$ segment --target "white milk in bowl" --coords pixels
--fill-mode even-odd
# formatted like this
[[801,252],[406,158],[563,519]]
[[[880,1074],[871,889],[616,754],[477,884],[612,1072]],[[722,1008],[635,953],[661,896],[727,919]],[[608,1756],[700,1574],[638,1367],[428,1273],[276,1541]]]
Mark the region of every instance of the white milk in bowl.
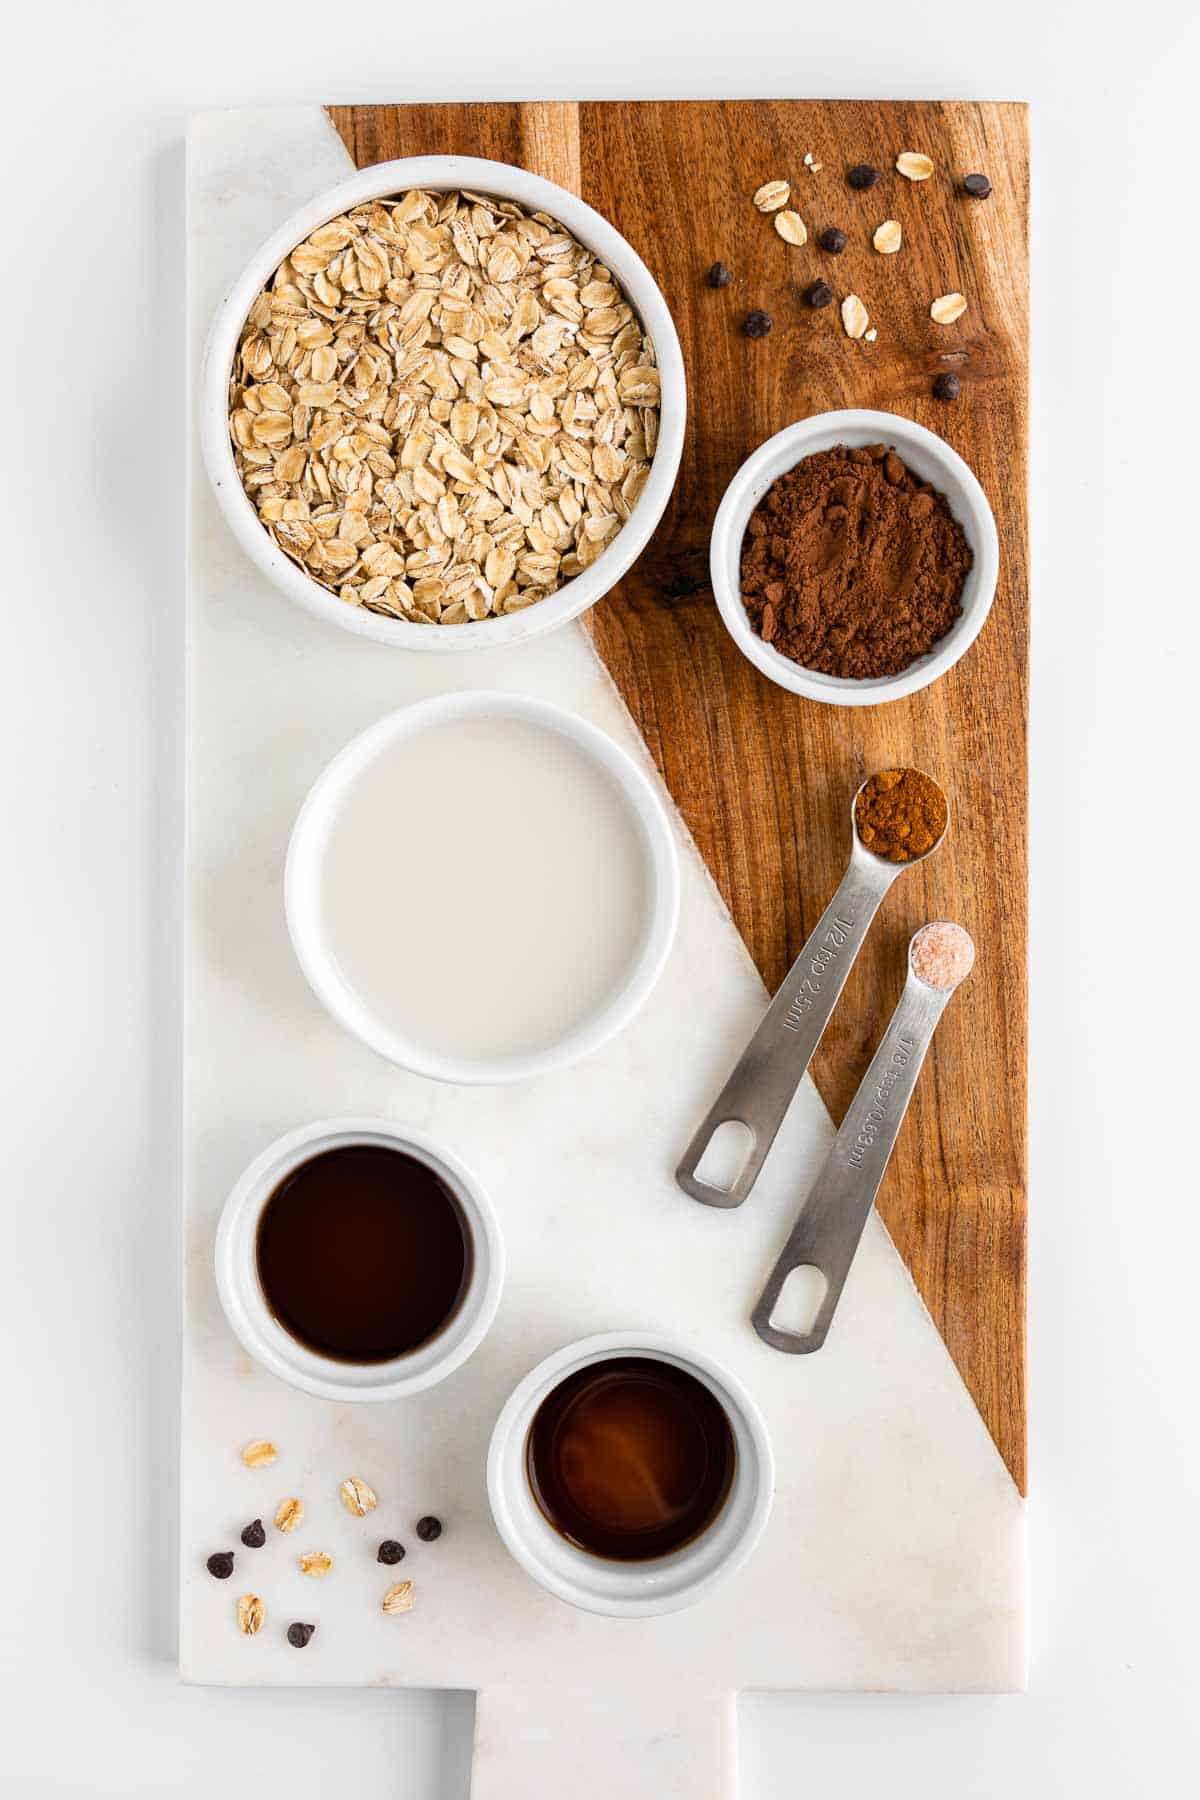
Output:
[[[353,744],[321,779],[296,829],[299,841],[326,780],[334,792],[315,862],[318,969],[292,919],[297,948],[314,986],[341,1020],[404,1066],[452,1080],[505,1080],[575,1059],[620,1026],[652,986],[671,939],[678,879],[670,829],[649,783],[609,740],[554,708],[509,696],[458,695],[398,714],[357,742],[372,747],[347,780],[338,767],[356,754]],[[288,882],[293,888],[298,845],[294,839]]]

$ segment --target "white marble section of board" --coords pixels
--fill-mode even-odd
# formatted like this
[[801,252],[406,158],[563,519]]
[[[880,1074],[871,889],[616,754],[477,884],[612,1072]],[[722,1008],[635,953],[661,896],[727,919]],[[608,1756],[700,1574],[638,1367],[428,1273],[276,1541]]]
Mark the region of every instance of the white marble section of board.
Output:
[[[480,1690],[474,1793],[486,1800],[544,1791],[569,1767],[575,1796],[728,1795],[732,1778],[731,1693],[740,1688],[1008,1690],[1025,1679],[1023,1505],[882,1225],[870,1223],[829,1345],[814,1358],[788,1359],[764,1347],[748,1328],[749,1309],[831,1135],[828,1115],[806,1081],[752,1201],[732,1214],[696,1207],[673,1186],[672,1163],[765,1004],[760,981],[682,825],[683,899],[678,942],[656,994],[630,1030],[577,1070],[513,1088],[460,1090],[408,1077],[354,1042],[324,1014],[300,975],[284,927],[279,886],[287,837],[301,797],[330,756],[362,726],[403,702],[454,686],[500,686],[542,695],[585,715],[648,761],[627,714],[580,626],[511,653],[448,659],[395,654],[318,624],[281,599],[244,559],[220,519],[193,457],[189,541],[189,861],[186,958],[185,1283],[180,1666],[196,1682],[463,1686]],[[497,1203],[510,1256],[507,1290],[489,1343],[445,1385],[399,1406],[333,1407],[287,1390],[243,1356],[220,1315],[211,1277],[212,1232],[224,1196],[243,1164],[273,1135],[312,1116],[377,1111],[438,1134],[471,1163]],[[701,1342],[748,1382],[763,1406],[779,1460],[776,1506],[765,1540],[745,1573],[690,1613],[634,1623],[584,1617],[540,1592],[506,1556],[489,1521],[482,1470],[491,1423],[515,1379],[552,1347],[595,1330],[632,1324]],[[281,215],[347,170],[345,149],[319,108],[202,115],[188,138],[191,367],[222,288]],[[338,1504],[337,1484],[353,1472],[379,1490],[379,1511],[358,1522]],[[415,873],[396,920],[436,930],[437,898]],[[266,1600],[267,1629],[247,1639],[234,1629],[235,1598],[248,1590]],[[379,1600],[395,1573],[416,1581],[415,1611],[385,1618]],[[504,898],[480,874],[480,923],[503,944]],[[286,1538],[270,1526],[276,1503],[290,1494],[305,1500],[305,1527]],[[266,1435],[281,1448],[273,1469],[245,1471],[238,1447]],[[301,1577],[294,1564],[303,1549],[329,1550],[336,1567],[323,1583]],[[239,1553],[234,1579],[219,1584],[204,1573],[204,1555],[225,1546]],[[387,1534],[410,1547],[399,1571],[376,1565],[374,1547]],[[411,1525],[426,1510],[448,1521],[439,1544],[418,1544]],[[298,1654],[282,1635],[295,1617],[318,1623],[313,1644]],[[261,1514],[269,1532],[264,1550],[241,1550],[239,1528]]]

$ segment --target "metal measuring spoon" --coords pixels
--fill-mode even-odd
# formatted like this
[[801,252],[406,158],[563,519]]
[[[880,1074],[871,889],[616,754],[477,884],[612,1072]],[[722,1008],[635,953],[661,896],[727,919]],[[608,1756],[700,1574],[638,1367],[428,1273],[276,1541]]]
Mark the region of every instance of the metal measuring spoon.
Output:
[[[786,1353],[805,1354],[822,1348],[936,1026],[951,995],[973,966],[975,950],[969,934],[956,924],[938,920],[917,931],[909,945],[909,974],[897,1008],[753,1313],[752,1326],[765,1343]],[[789,1275],[798,1268],[814,1268],[824,1279],[825,1287],[812,1326],[804,1333],[772,1325],[771,1317]]]
[[[892,862],[871,852],[859,839],[855,816],[865,781],[851,800],[852,851],[847,871],[838,889],[783,982],[738,1063],[690,1143],[676,1171],[676,1183],[692,1198],[714,1207],[733,1208],[745,1202],[764,1163],[797,1088],[806,1071],[870,925],[886,893],[900,874],[930,856],[944,839],[947,827],[929,849],[905,862]],[[705,1179],[697,1172],[718,1127],[729,1122],[742,1123],[752,1139],[736,1178],[725,1187]]]

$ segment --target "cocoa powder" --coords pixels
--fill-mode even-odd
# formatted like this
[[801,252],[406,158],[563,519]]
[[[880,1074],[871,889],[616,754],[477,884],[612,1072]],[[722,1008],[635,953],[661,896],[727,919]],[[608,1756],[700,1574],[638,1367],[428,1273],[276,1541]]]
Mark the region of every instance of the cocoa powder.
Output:
[[943,494],[916,477],[887,444],[858,448],[838,447],[810,455],[772,485],[749,520],[742,555],[742,596],[748,616],[758,634],[784,655],[810,669],[840,677],[875,678],[900,673],[932,649],[960,616],[962,592],[973,561],[970,547]]

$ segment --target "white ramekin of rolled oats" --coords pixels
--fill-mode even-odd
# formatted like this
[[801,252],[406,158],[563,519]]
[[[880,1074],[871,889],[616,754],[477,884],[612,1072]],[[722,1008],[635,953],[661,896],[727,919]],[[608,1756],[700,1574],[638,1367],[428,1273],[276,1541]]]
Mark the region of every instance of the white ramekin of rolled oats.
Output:
[[386,644],[434,652],[497,647],[539,636],[590,608],[628,571],[663,515],[678,469],[686,414],[686,383],[678,339],[663,296],[642,260],[607,221],[571,193],[516,167],[472,158],[427,157],[374,165],[321,194],[279,228],[252,258],[217,312],[206,352],[199,411],[202,449],[220,508],[243,549],[280,590],[328,622]]

